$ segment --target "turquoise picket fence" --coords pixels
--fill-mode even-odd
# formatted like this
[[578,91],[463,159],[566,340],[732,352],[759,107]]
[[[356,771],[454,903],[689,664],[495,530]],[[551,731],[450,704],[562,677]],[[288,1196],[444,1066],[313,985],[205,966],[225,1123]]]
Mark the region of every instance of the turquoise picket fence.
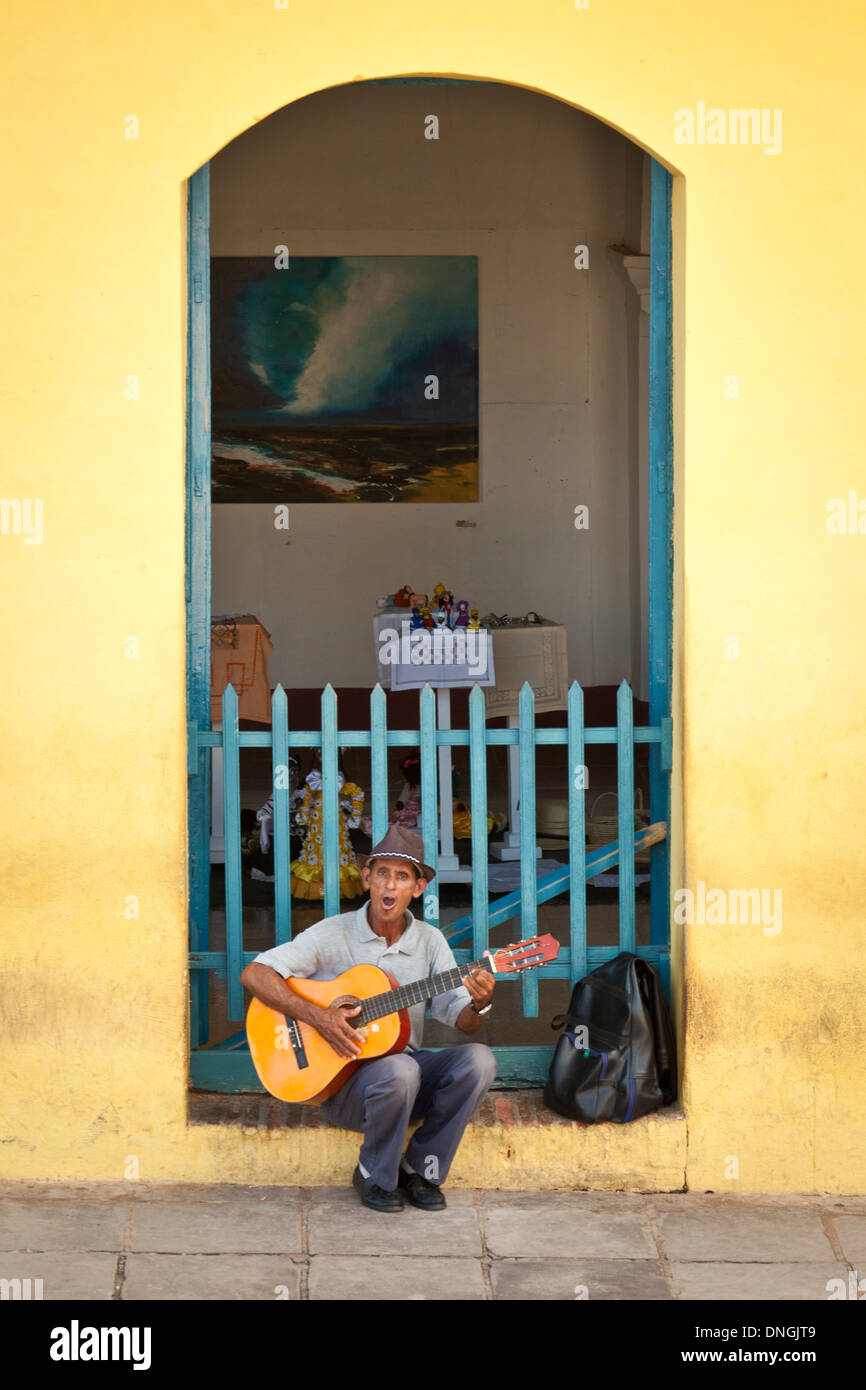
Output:
[[[520,694],[518,728],[488,729],[483,691],[475,686],[469,698],[469,729],[437,729],[435,690],[426,686],[419,696],[420,729],[389,730],[385,692],[378,685],[371,691],[369,729],[340,730],[335,690],[327,685],[321,696],[321,728],[313,731],[290,731],[286,693],[279,684],[273,694],[270,730],[239,731],[237,694],[230,684],[222,695],[222,729],[212,730],[189,724],[188,764],[191,777],[201,768],[200,754],[212,748],[222,748],[225,827],[225,950],[200,949],[208,930],[201,920],[191,925],[190,969],[194,983],[205,971],[226,979],[228,1021],[241,1022],[245,1014],[241,971],[259,952],[244,949],[240,825],[240,748],[265,747],[272,749],[275,945],[292,939],[292,913],[290,889],[288,750],[320,747],[322,760],[324,883],[323,917],[339,914],[338,759],[340,746],[370,749],[372,843],[383,839],[388,825],[388,749],[421,747],[421,832],[427,862],[436,868],[438,849],[437,749],[443,746],[468,747],[470,768],[472,884],[472,913],[446,928],[459,964],[479,958],[488,947],[491,928],[515,917],[514,939],[538,935],[538,903],[569,892],[569,931],[556,960],[521,977],[522,1007],[526,1017],[538,1017],[539,978],[577,981],[591,969],[624,950],[638,953],[659,968],[666,994],[669,990],[668,839],[653,845],[650,944],[636,946],[634,851],[644,842],[634,829],[635,745],[650,744],[651,789],[671,767],[671,719],[665,716],[652,726],[634,727],[632,690],[624,680],[617,691],[617,726],[585,728],[582,690],[576,682],[570,688],[565,726],[536,728],[533,689],[526,683]],[[491,900],[488,887],[487,749],[517,743],[519,750],[520,890]],[[560,744],[568,761],[569,859],[558,872],[539,878],[536,866],[536,747]],[[195,1086],[215,1090],[261,1090],[241,1030],[215,1045],[208,1045],[208,988],[192,988],[191,1080]],[[596,743],[617,745],[618,836],[616,844],[588,854],[585,842],[585,748]],[[587,947],[586,879],[619,861],[619,933],[616,945]],[[540,1085],[547,1076],[554,1039],[549,1045],[496,1048],[500,1084]],[[434,878],[424,893],[424,920],[439,925],[438,880]],[[669,821],[667,778],[662,805],[650,803],[651,820]]]

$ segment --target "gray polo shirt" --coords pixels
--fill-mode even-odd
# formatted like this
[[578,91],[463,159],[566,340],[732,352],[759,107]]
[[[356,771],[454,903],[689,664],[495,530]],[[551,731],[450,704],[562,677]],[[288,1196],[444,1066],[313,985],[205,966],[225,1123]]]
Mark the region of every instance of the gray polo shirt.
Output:
[[[292,976],[322,980],[330,979],[358,964],[374,964],[389,972],[402,986],[454,968],[457,964],[450,947],[440,930],[414,917],[407,908],[405,915],[406,926],[400,938],[391,946],[370,927],[367,914],[368,901],[360,909],[328,918],[304,930],[289,943],[279,945],[258,955],[255,962],[269,966],[284,978]],[[455,1027],[457,1017],[472,998],[461,984],[455,989],[435,997],[429,1002],[432,1016],[448,1026]],[[421,1047],[426,1005],[424,1001],[408,1006],[411,1029],[407,1052]]]

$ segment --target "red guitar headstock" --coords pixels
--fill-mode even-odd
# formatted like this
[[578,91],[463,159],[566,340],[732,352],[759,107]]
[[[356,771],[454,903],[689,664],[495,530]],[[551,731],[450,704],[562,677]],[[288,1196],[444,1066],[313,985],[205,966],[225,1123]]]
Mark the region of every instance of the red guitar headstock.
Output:
[[549,934],[524,940],[518,943],[485,953],[494,973],[517,973],[540,966],[546,962],[555,959],[560,949],[559,943]]

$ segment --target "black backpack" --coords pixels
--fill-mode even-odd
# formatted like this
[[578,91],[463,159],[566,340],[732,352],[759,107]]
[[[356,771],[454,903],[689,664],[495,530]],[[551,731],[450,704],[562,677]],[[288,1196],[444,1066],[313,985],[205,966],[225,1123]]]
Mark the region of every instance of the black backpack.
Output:
[[586,1124],[604,1122],[627,1123],[672,1102],[677,1096],[676,1049],[670,1017],[657,970],[648,962],[632,953],[624,952],[591,972],[575,985],[567,1014],[554,1017],[551,1028],[566,1028],[556,1047],[543,1102],[554,1111]]

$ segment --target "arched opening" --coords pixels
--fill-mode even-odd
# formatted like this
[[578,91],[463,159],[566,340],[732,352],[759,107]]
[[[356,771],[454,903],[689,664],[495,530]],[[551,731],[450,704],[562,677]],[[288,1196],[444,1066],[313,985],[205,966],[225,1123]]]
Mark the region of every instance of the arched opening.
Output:
[[[487,696],[482,773],[472,753],[467,689],[438,697],[418,829],[440,869],[423,914],[453,936],[459,960],[521,936],[551,933],[563,947],[557,963],[500,992],[510,1001],[488,1026],[506,1083],[539,1082],[550,1050],[549,1018],[566,1004],[573,980],[619,949],[635,949],[655,961],[669,984],[667,841],[633,847],[636,827],[670,820],[670,176],[643,150],[596,118],[543,94],[500,83],[416,78],[361,82],[316,93],[279,111],[232,140],[191,182],[189,547],[191,778],[190,802],[194,1084],[229,1090],[255,1083],[243,1042],[239,965],[327,914],[348,909],[336,864],[322,902],[299,895],[288,794],[281,823],[269,691],[279,684],[288,694],[286,746],[308,773],[316,746],[329,741],[321,795],[332,800],[331,830],[340,828],[336,757],[342,731],[367,732],[367,744],[346,740],[344,777],[363,791],[370,835],[347,823],[351,855],[376,842],[402,790],[406,741],[388,746],[384,773],[375,763],[369,693],[377,679],[376,604],[407,584],[429,595],[438,581],[486,618],[498,678]],[[272,642],[264,711],[232,654],[222,660],[223,679],[240,685],[238,772],[213,795],[209,762],[224,741],[219,688],[211,700],[211,617],[218,617],[230,642],[250,642],[248,661]],[[389,688],[384,699],[388,731],[425,731],[417,690]],[[241,853],[240,830],[272,801],[271,857]],[[520,733],[517,695],[524,680],[532,687],[531,734]],[[328,736],[320,691],[334,686],[337,713]],[[632,852],[602,863],[591,854],[614,841]],[[493,619],[534,614],[548,621],[493,627]],[[442,792],[456,771],[453,816]],[[466,731],[463,742],[438,738],[448,726]],[[480,805],[490,835],[472,827]],[[518,918],[500,905],[517,893]]]

